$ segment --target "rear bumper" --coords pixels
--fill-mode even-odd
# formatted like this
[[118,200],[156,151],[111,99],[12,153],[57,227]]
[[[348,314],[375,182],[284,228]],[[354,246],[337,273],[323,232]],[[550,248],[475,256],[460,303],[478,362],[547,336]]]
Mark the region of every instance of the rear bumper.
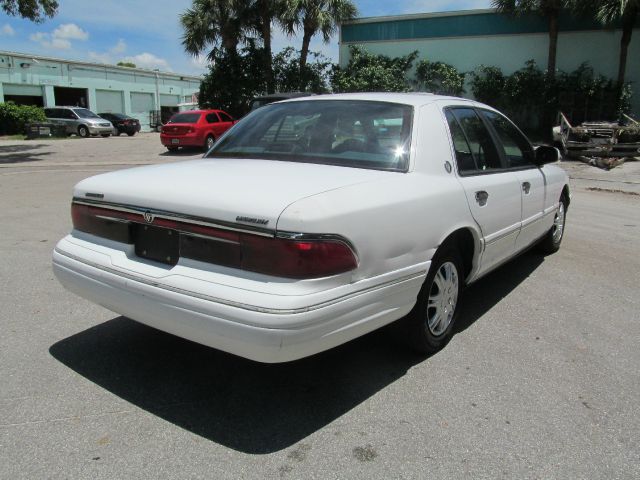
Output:
[[106,256],[96,256],[88,248],[85,256],[76,242],[70,243],[67,237],[59,242],[53,253],[53,271],[61,283],[69,290],[114,312],[169,333],[218,349],[260,362],[273,363],[290,361],[318,353],[351,340],[402,317],[412,309],[428,268],[428,263],[408,271],[396,272],[390,278],[387,274],[381,283],[373,284],[368,280],[332,289],[332,297],[327,297],[327,291],[305,295],[278,295],[261,305],[255,305],[254,300],[266,297],[260,293],[244,292],[247,304],[229,300],[233,295],[224,295],[226,287],[212,282],[206,285],[206,295],[188,290],[194,279],[185,276],[183,282],[173,274],[171,285],[158,279],[154,280],[132,271],[121,270],[113,265]]
[[135,133],[139,132],[141,128],[139,124],[135,125],[127,125],[117,126],[114,128],[121,133]]
[[192,147],[200,147],[204,146],[204,139],[200,135],[192,134],[178,135],[174,135],[160,134],[161,142],[164,146],[171,147],[189,146]]

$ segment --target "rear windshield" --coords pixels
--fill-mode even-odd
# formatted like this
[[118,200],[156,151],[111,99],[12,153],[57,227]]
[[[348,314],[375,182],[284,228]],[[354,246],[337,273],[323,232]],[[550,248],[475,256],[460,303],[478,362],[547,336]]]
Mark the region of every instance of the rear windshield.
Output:
[[197,123],[201,115],[200,113],[180,113],[171,117],[168,123]]
[[81,109],[74,109],[73,111],[81,118],[100,118],[100,117],[91,111],[87,109],[79,108]]
[[313,101],[299,101],[268,105],[253,112],[244,119],[217,143],[207,156],[214,157],[264,159],[326,164],[373,169],[402,171],[407,170],[412,119],[412,107],[395,103],[343,100],[317,100]]

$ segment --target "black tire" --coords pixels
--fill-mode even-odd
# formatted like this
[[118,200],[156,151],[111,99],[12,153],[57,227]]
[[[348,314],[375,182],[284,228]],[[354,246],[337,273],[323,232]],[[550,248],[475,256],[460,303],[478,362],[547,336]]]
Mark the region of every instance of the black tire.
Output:
[[127,135],[130,137],[135,135],[135,132],[127,132]]
[[90,136],[89,128],[84,125],[80,125],[77,130],[77,133],[79,137],[86,138]]
[[205,151],[209,151],[215,142],[215,138],[211,135],[208,135],[205,140],[205,142],[204,147]]
[[168,146],[166,147],[169,152],[174,152],[178,151],[178,149],[179,147],[172,146]]
[[[436,252],[426,279],[421,289],[415,306],[405,319],[406,325],[407,341],[412,348],[422,354],[432,354],[443,348],[452,337],[455,323],[459,313],[465,275],[461,258],[457,250],[452,247],[445,247],[440,251]],[[443,296],[440,302],[434,301],[439,295]],[[446,276],[450,277],[448,282]],[[447,290],[442,290],[443,286]]]
[[538,246],[540,251],[544,254],[552,254],[558,251],[560,247],[564,234],[566,223],[566,217],[568,206],[568,202],[563,192],[560,199],[558,208],[556,211],[554,218],[554,223],[549,230],[541,240]]

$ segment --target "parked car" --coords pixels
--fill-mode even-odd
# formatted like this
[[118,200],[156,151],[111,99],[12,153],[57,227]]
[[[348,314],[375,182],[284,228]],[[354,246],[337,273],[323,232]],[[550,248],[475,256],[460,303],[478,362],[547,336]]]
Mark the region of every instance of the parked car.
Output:
[[424,94],[364,94],[317,96],[268,105],[251,113],[218,142],[203,159],[115,171],[85,179],[74,187],[72,205],[73,231],[56,245],[53,255],[54,273],[66,288],[115,312],[173,334],[263,363],[290,361],[326,350],[400,319],[410,345],[422,352],[435,352],[452,337],[464,287],[535,244],[549,254],[560,248],[570,199],[567,174],[555,164],[560,152],[552,147],[534,147],[515,125],[495,109],[470,100]]
[[121,113],[99,113],[98,115],[103,118],[110,121],[113,125],[114,129],[114,135],[118,136],[125,132],[128,136],[132,136],[141,130],[141,126],[139,120],[137,119]]
[[280,101],[297,98],[306,97],[313,95],[313,93],[303,92],[281,92],[267,95],[259,96],[252,99],[249,105],[250,112],[267,104],[274,103]]
[[209,150],[220,136],[237,122],[228,114],[221,110],[194,110],[174,114],[166,124],[162,128],[160,137],[163,145],[170,151],[175,151],[180,147],[199,147]]
[[44,109],[46,118],[52,123],[65,126],[68,135],[76,134],[81,137],[98,136],[109,137],[113,131],[113,125],[109,121],[102,118],[86,108],[76,107],[57,106],[55,107],[49,107]]

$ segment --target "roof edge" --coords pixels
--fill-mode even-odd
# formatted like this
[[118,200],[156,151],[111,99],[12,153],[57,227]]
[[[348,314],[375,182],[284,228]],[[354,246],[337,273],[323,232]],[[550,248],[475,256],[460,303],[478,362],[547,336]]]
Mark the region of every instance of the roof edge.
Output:
[[131,72],[131,71],[155,75],[155,74],[199,81],[203,80],[200,76],[171,72],[135,67],[125,67],[116,65],[78,60],[74,60],[40,55],[28,53],[0,50],[0,55],[7,56],[16,56],[40,60],[66,63],[103,68],[108,68],[116,70]]

